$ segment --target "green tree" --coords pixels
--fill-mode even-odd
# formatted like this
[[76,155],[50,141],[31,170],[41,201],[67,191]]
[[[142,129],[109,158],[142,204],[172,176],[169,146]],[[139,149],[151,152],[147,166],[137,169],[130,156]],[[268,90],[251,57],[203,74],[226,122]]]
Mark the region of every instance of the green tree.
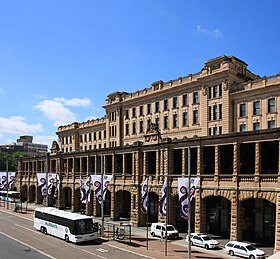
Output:
[[7,162],[8,160],[8,170],[11,171],[17,171],[18,161],[20,157],[28,157],[29,155],[29,154],[22,152],[16,152],[11,154],[4,152],[0,152],[0,171],[6,171]]

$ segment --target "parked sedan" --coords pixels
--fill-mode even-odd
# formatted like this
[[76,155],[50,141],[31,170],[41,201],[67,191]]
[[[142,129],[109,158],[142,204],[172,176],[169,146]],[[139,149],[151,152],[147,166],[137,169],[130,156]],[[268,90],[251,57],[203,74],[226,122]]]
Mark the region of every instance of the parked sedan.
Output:
[[[219,242],[213,239],[208,235],[206,234],[196,233],[192,233],[191,236],[190,240],[192,245],[200,246],[205,248],[207,249],[211,249],[218,248],[219,246]],[[188,241],[188,235],[186,238],[186,241]]]
[[264,259],[265,257],[265,252],[264,252],[261,250],[256,248],[250,244],[242,242],[234,241],[229,241],[225,246],[225,250],[232,256],[236,255],[249,258],[250,259]]

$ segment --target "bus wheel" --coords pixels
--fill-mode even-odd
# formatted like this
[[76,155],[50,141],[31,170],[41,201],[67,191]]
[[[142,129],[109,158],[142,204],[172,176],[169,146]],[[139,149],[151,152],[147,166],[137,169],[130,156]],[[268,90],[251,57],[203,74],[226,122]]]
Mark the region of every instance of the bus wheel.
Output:
[[68,244],[69,240],[69,236],[67,235],[65,235],[65,240]]
[[45,228],[44,227],[43,232],[46,236],[47,234],[47,229]]
[[44,228],[45,227],[41,226],[40,230],[43,234],[44,232]]

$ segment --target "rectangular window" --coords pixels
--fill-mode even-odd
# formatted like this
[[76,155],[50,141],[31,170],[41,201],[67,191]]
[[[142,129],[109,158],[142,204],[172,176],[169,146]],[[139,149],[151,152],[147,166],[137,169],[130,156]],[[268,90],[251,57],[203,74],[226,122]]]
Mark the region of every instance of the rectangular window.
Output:
[[87,134],[84,134],[84,142],[87,142]]
[[151,103],[147,104],[147,114],[151,114],[151,104],[149,104]]
[[213,120],[217,120],[218,116],[218,107],[219,106],[215,105],[213,107]]
[[188,95],[186,94],[184,95],[183,95],[182,99],[183,97],[183,105],[184,107],[188,106]]
[[142,104],[139,108],[139,115],[142,116],[143,116],[143,108]]
[[260,130],[260,122],[255,122],[257,123],[253,123],[253,130],[255,131]]
[[275,106],[275,98],[270,98],[272,99],[268,99],[268,113],[271,113],[276,111]]
[[239,128],[239,131],[242,132],[246,132],[246,124],[241,124]]
[[219,128],[215,127],[213,129],[213,135],[218,135],[218,129]]
[[99,139],[102,139],[102,133],[103,132],[99,131]]
[[173,108],[178,108],[178,98],[177,97],[173,97]]
[[159,105],[159,101],[158,101],[156,102],[155,103],[155,112],[158,113],[160,109]]
[[212,119],[212,106],[209,106],[208,109],[208,120],[211,121]]
[[212,133],[212,129],[210,127],[208,130],[208,134],[210,137]]
[[92,135],[93,134],[89,133],[89,141],[92,141]]
[[168,129],[168,116],[164,116],[164,129]]
[[211,99],[212,97],[212,87],[208,87],[208,98]]
[[239,117],[245,117],[246,115],[246,105],[247,104],[243,103],[239,105]]
[[132,117],[136,117],[136,108],[134,106],[132,109]]
[[125,119],[129,119],[129,109],[126,109],[126,112]]
[[194,125],[199,123],[198,110],[194,110],[196,111],[193,111],[193,123]]
[[140,134],[143,133],[143,121],[140,121],[139,124],[139,132]]
[[275,128],[275,120],[270,120],[272,121],[268,121],[268,128],[270,129]]
[[222,96],[222,84],[219,84],[219,96]]
[[220,126],[219,129],[219,133],[221,136],[222,132],[222,126]]
[[183,126],[188,126],[188,113],[187,112],[183,112]]
[[198,92],[194,92],[193,95],[193,104],[198,104],[199,102]]
[[218,96],[218,85],[214,85],[213,88],[213,98],[219,97]]
[[106,130],[104,130],[103,135],[104,139],[106,139]]
[[168,110],[168,99],[165,99],[164,102],[164,110]]
[[136,122],[133,122],[132,127],[132,134],[136,134]]
[[157,129],[160,129],[160,121],[158,117],[155,119],[156,126],[157,124]]
[[96,140],[96,132],[94,132],[93,139]]
[[126,124],[125,127],[125,135],[129,135],[129,124]]
[[222,119],[222,104],[219,104],[219,119]]
[[260,113],[260,101],[257,101],[253,102],[253,115],[259,115]]
[[173,126],[174,128],[178,127],[178,118],[177,114],[173,114]]

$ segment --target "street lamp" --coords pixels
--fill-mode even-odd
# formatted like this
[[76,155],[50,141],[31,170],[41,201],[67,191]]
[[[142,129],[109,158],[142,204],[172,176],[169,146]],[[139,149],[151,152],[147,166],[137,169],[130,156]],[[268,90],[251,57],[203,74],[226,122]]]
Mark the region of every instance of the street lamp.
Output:
[[[7,209],[9,209],[8,197],[9,185],[8,172],[9,170],[8,165],[9,167],[8,162],[8,155],[6,157],[6,179],[7,185],[6,183],[7,193]],[[8,148],[10,147],[6,147],[6,150],[10,149]],[[8,154],[8,152],[6,153]]]

